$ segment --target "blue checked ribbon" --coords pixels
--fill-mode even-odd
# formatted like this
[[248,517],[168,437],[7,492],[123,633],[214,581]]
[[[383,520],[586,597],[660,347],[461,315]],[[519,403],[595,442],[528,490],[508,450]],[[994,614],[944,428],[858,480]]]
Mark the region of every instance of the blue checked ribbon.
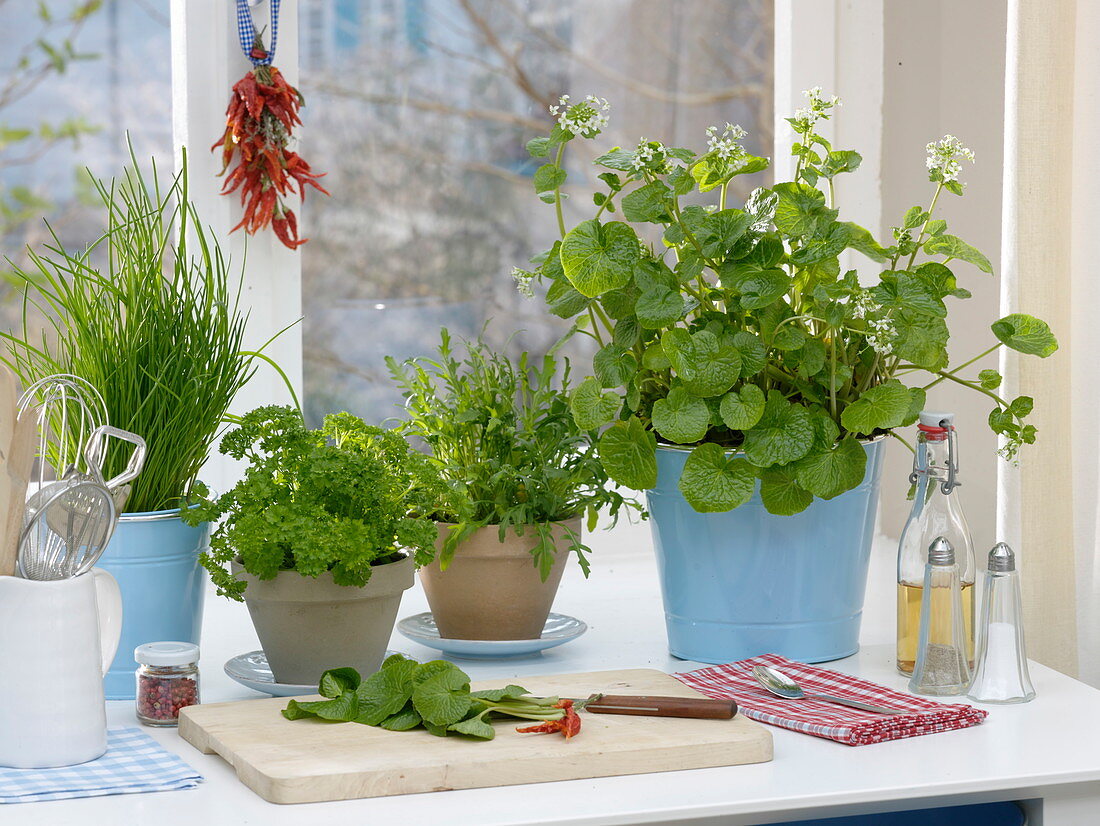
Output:
[[270,0],[271,33],[269,42],[266,49],[266,57],[259,59],[252,57],[253,46],[256,36],[256,31],[250,8],[249,0],[237,0],[237,19],[240,44],[245,56],[255,65],[270,65],[274,58],[277,40],[279,9],[281,0]]
[[108,728],[108,750],[103,756],[87,763],[65,767],[41,769],[22,769],[0,768],[0,804],[28,802],[195,788],[204,779],[180,758],[162,747],[148,735],[136,728]]

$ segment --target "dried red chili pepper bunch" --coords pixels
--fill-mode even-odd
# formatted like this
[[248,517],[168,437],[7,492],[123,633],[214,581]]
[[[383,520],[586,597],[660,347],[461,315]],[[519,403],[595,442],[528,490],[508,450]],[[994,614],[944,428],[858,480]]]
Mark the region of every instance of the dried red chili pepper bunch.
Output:
[[[239,156],[237,165],[225,180],[222,192],[227,195],[239,190],[245,217],[231,231],[243,227],[250,235],[271,226],[281,242],[292,250],[307,242],[307,238],[299,239],[296,214],[283,202],[283,196],[296,193],[304,200],[306,187],[310,186],[325,194],[330,194],[316,182],[325,173],[314,173],[307,162],[288,147],[295,126],[302,124],[298,113],[305,100],[299,91],[289,84],[277,67],[262,64],[256,66],[234,85],[232,97],[227,110],[226,130],[210,151],[222,147],[223,175],[229,167],[236,152]],[[257,60],[267,56],[258,37],[250,55]]]
[[574,709],[572,700],[562,699],[555,706],[564,710],[564,714],[562,718],[530,726],[516,728],[517,732],[524,733],[550,733],[559,732],[563,734],[565,738],[569,739],[579,733],[581,725],[581,719]]

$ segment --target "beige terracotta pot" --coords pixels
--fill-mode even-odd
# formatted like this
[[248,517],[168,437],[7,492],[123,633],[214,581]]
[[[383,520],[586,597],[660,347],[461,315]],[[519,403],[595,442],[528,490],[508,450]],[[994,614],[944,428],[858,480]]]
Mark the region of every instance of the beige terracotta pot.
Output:
[[276,682],[292,684],[316,684],[323,671],[350,665],[365,677],[380,668],[396,619],[402,594],[414,584],[415,562],[410,554],[402,560],[374,567],[368,585],[359,588],[335,584],[329,572],[315,579],[290,571],[282,571],[274,579],[261,580],[249,574],[235,561],[232,566],[233,575],[247,583],[244,598]]
[[[550,575],[543,583],[530,553],[538,539],[532,527],[519,537],[510,529],[501,543],[497,526],[488,526],[477,530],[460,545],[446,571],[441,570],[438,560],[420,570],[419,575],[441,637],[453,639],[487,640],[534,639],[541,636],[569,556],[566,530],[560,525],[554,525],[552,534],[558,551]],[[441,548],[450,524],[438,523],[437,551]],[[580,518],[565,522],[572,531],[581,532]]]

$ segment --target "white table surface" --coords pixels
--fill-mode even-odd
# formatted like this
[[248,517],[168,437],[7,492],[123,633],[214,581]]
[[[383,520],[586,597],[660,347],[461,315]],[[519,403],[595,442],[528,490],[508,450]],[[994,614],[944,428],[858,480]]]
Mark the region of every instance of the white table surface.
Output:
[[[238,781],[231,767],[215,755],[201,755],[170,729],[145,729],[168,749],[179,754],[207,778],[194,790],[0,806],[0,824],[84,824],[88,826],[259,824],[267,826],[347,823],[381,825],[504,826],[508,824],[599,824],[690,823],[699,826],[730,826],[968,802],[1031,799],[1032,825],[1069,826],[1100,824],[1100,692],[1045,667],[1032,665],[1037,700],[1023,706],[993,707],[985,724],[964,730],[855,748],[775,728],[773,762],[742,766],[665,773],[288,806],[267,803]],[[531,674],[641,667],[683,672],[697,665],[668,656],[648,525],[626,525],[592,536],[594,571],[586,583],[573,565],[565,578],[554,609],[586,620],[590,630],[576,641],[534,657],[498,662],[457,661],[474,679],[506,679]],[[892,663],[894,582],[892,542],[882,538],[875,543],[863,635],[864,648],[858,655],[831,665],[897,688],[905,688]],[[260,647],[244,606],[208,595],[202,644],[202,696],[206,703],[261,697],[231,681],[221,670],[228,657]],[[132,703],[108,703],[110,725],[135,725]],[[391,647],[423,660],[439,655],[395,634]],[[401,617],[427,609],[419,585],[404,595]]]

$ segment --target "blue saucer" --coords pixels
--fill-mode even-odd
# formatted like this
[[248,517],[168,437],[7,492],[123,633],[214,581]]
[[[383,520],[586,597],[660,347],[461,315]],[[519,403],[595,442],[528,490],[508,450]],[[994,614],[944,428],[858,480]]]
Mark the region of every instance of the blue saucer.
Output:
[[425,612],[401,619],[397,625],[397,630],[408,639],[439,650],[455,658],[472,659],[496,659],[528,656],[563,644],[579,637],[587,630],[587,625],[582,621],[570,616],[550,612],[541,637],[534,639],[508,640],[466,640],[441,638],[431,612]]

